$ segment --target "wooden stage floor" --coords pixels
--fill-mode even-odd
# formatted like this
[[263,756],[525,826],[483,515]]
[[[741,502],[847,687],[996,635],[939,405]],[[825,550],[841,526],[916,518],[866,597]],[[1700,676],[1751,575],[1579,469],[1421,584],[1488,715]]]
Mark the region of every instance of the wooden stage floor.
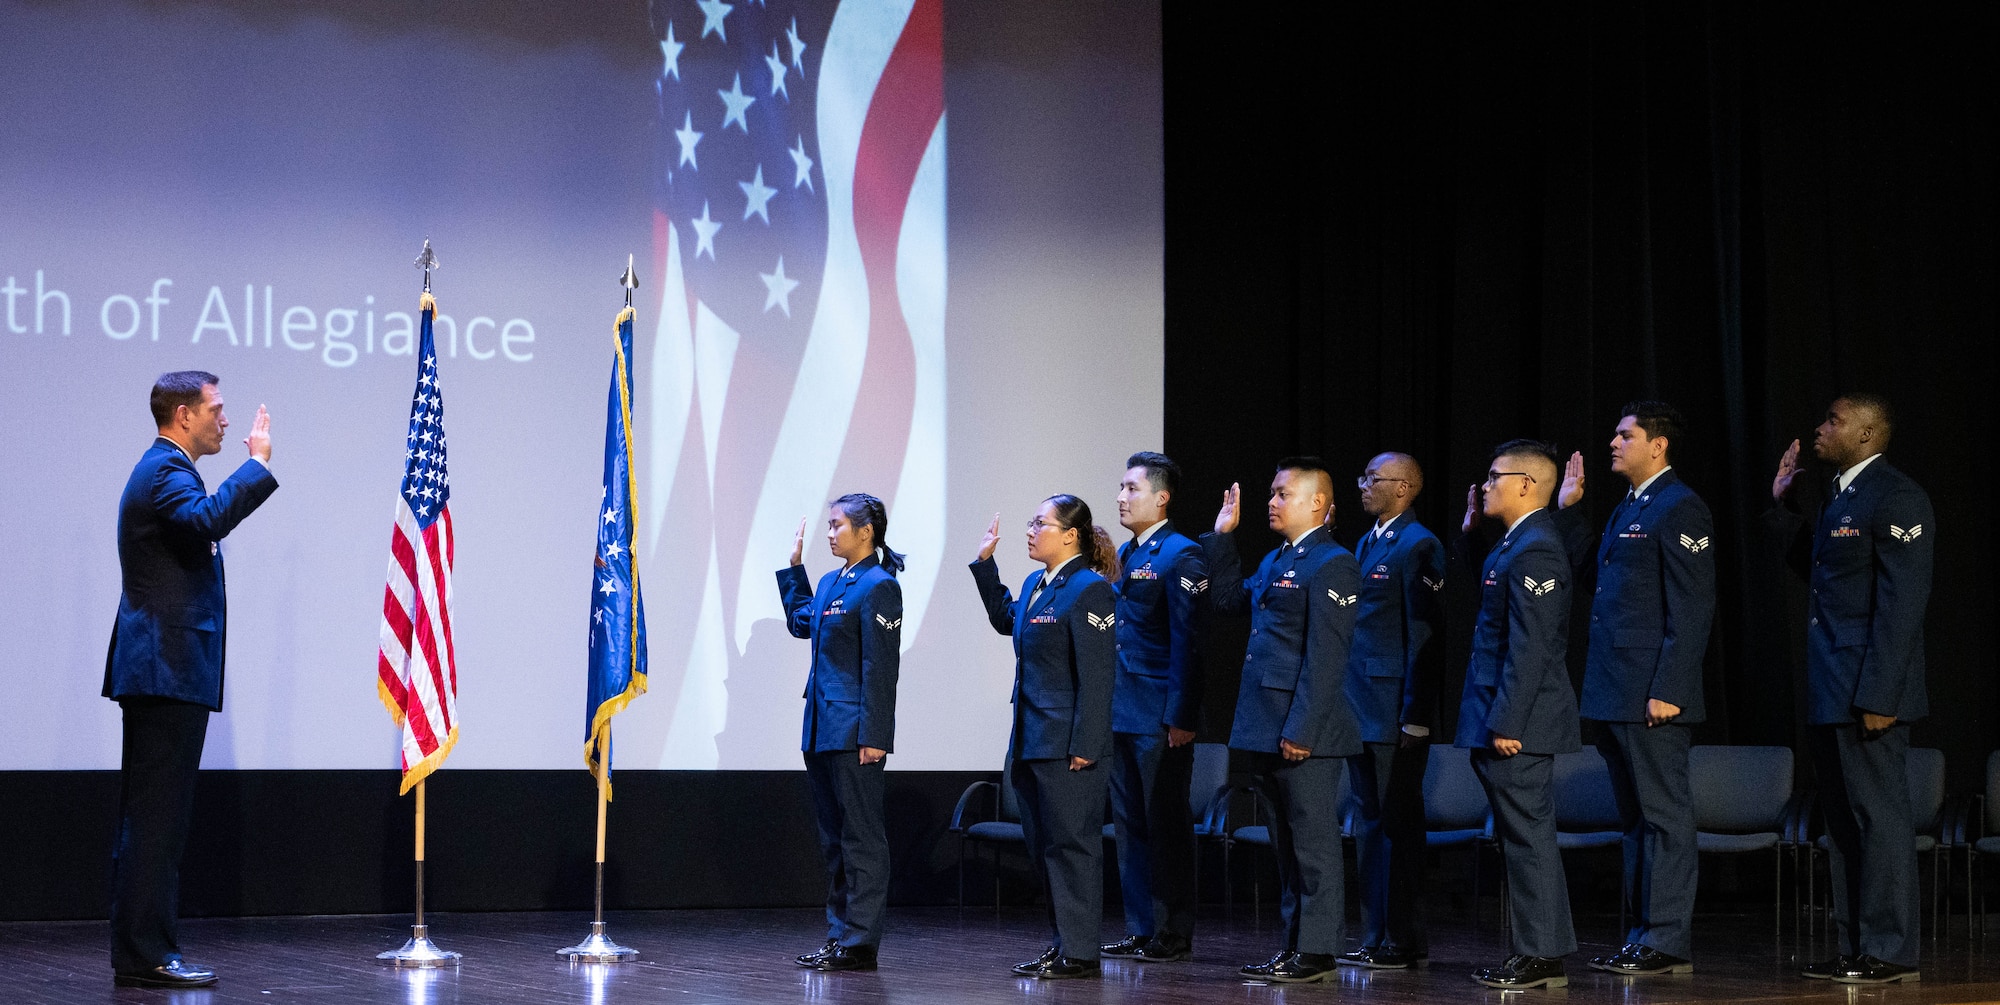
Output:
[[[222,981],[213,989],[173,992],[114,988],[108,968],[107,927],[101,922],[0,924],[1,1002],[16,1005],[88,1003],[350,1003],[354,1005],[510,1005],[514,1003],[1067,1003],[1502,1002],[1618,1003],[1738,1002],[1942,1003],[2000,1001],[2000,924],[1982,943],[1957,919],[1944,940],[1926,944],[1921,984],[1856,989],[1796,977],[1799,960],[1829,956],[1822,939],[1774,933],[1769,915],[1699,915],[1696,922],[1696,975],[1625,980],[1587,969],[1586,959],[1609,949],[1615,918],[1578,917],[1581,951],[1570,959],[1568,988],[1504,994],[1477,986],[1466,975],[1475,966],[1497,962],[1504,952],[1490,902],[1483,926],[1447,918],[1433,921],[1433,960],[1411,971],[1366,973],[1344,968],[1337,983],[1282,988],[1245,982],[1233,970],[1274,952],[1277,920],[1268,902],[1260,918],[1240,904],[1233,916],[1205,908],[1192,964],[1145,964],[1107,960],[1101,979],[1044,983],[1015,977],[1007,968],[1039,953],[1045,943],[1044,915],[1039,908],[893,909],[879,972],[822,975],[796,968],[790,959],[823,941],[819,912],[804,909],[617,913],[608,918],[610,935],[643,953],[635,964],[571,966],[553,953],[587,934],[587,916],[567,913],[442,914],[431,917],[433,939],[466,958],[455,971],[399,971],[378,965],[372,954],[401,945],[410,919],[384,916],[188,920],[181,929],[189,959],[217,968]],[[1103,933],[1117,938],[1117,919],[1107,918]]]

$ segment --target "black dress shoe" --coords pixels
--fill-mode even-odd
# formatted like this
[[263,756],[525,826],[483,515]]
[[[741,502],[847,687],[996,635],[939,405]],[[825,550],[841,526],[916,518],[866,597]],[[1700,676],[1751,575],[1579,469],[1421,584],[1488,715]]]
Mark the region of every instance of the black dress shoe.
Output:
[[1149,940],[1138,956],[1140,960],[1148,962],[1180,962],[1192,960],[1191,938],[1173,933],[1159,933]]
[[1263,963],[1245,965],[1238,970],[1242,976],[1259,979],[1268,978],[1275,968],[1289,959],[1295,952],[1285,949]]
[[837,944],[826,952],[812,965],[812,969],[824,972],[868,971],[877,970],[877,951],[875,946],[841,946]]
[[837,939],[829,938],[823,947],[812,953],[800,955],[795,958],[798,964],[803,967],[814,967],[818,961],[834,950],[838,945]]
[[1842,954],[1831,959],[1808,964],[1801,968],[1800,976],[1807,979],[1827,980],[1840,973],[1853,969],[1855,958]]
[[1295,952],[1283,961],[1275,965],[1265,979],[1275,983],[1311,983],[1335,979],[1338,968],[1338,958],[1332,954],[1307,953]]
[[116,973],[114,979],[115,986],[128,987],[193,988],[210,986],[217,982],[217,975],[211,970],[174,959],[163,965],[141,971]]
[[1393,946],[1365,947],[1340,955],[1337,961],[1342,965],[1371,969],[1407,969],[1418,959],[1416,953]]
[[1566,987],[1568,981],[1561,958],[1544,958],[1517,954],[1509,957],[1501,967],[1480,969],[1473,972],[1472,979],[1486,986],[1510,991],[1544,986],[1552,988]]
[[1593,968],[1624,976],[1647,976],[1663,974],[1691,974],[1694,968],[1690,961],[1663,953],[1648,947],[1634,943],[1625,945],[1617,954],[1590,959],[1589,965]]
[[1147,936],[1132,935],[1116,943],[1101,945],[1100,950],[1102,956],[1112,958],[1123,959],[1140,957],[1149,941]]
[[1060,951],[1056,946],[1050,946],[1036,959],[1014,965],[1011,969],[1016,973],[1031,976],[1040,968],[1062,957]]
[[1901,982],[1917,982],[1921,980],[1920,971],[1914,967],[1906,967],[1883,961],[1870,955],[1864,955],[1850,959],[1850,964],[1846,969],[1833,973],[1831,978],[1835,983],[1852,984],[1883,984]]
[[1054,958],[1032,964],[1024,964],[1015,968],[1015,972],[1023,976],[1046,980],[1069,979],[1098,976],[1101,971],[1099,960],[1081,960],[1055,954]]

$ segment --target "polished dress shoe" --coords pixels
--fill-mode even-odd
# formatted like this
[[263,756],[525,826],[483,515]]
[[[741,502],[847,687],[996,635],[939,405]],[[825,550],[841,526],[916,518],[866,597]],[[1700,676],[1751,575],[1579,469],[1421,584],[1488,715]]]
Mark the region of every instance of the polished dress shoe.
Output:
[[1149,962],[1180,962],[1192,960],[1191,938],[1170,932],[1157,934],[1150,939],[1138,955],[1139,960]]
[[1295,952],[1285,949],[1263,963],[1245,965],[1238,970],[1242,976],[1259,979],[1268,978],[1275,968],[1289,959]]
[[838,945],[837,939],[829,938],[823,947],[812,953],[799,955],[795,958],[798,965],[809,968],[815,966],[819,960],[835,949]]
[[1591,959],[1588,964],[1593,968],[1615,974],[1627,976],[1647,976],[1663,974],[1692,974],[1694,967],[1690,961],[1663,953],[1646,946],[1629,942],[1616,954]]
[[1417,953],[1391,945],[1375,947],[1365,947],[1339,955],[1338,962],[1342,965],[1371,969],[1407,969],[1420,958]]
[[1050,946],[1036,959],[1014,965],[1012,969],[1016,974],[1031,975],[1040,968],[1060,958],[1061,953],[1058,947]]
[[1502,966],[1495,968],[1484,968],[1473,972],[1472,979],[1486,986],[1507,990],[1517,990],[1544,986],[1552,988],[1566,987],[1568,981],[1561,958],[1546,958],[1516,954],[1508,958]]
[[1331,980],[1337,976],[1338,958],[1333,954],[1295,952],[1283,961],[1273,966],[1271,972],[1264,979],[1276,983],[1310,983]]
[[1100,946],[1101,956],[1119,959],[1137,958],[1141,956],[1149,940],[1146,936],[1132,935],[1118,942]]
[[1053,949],[1038,960],[1016,966],[1013,971],[1022,976],[1046,980],[1069,979],[1098,976],[1101,970],[1099,961],[1074,959],[1061,955],[1057,950]]
[[1828,980],[1837,974],[1853,969],[1855,958],[1842,954],[1831,959],[1808,964],[1801,968],[1800,976],[1807,979]]
[[162,965],[141,971],[115,973],[114,985],[124,987],[191,988],[206,987],[215,984],[218,978],[215,972],[206,968],[186,963],[177,957]]
[[1921,973],[1917,968],[1900,966],[1865,954],[1851,959],[1848,967],[1832,974],[1831,978],[1835,983],[1852,984],[1883,984],[1901,982],[1917,982],[1921,980]]
[[842,946],[837,944],[826,952],[812,965],[812,969],[823,972],[874,971],[877,967],[877,951],[875,946]]

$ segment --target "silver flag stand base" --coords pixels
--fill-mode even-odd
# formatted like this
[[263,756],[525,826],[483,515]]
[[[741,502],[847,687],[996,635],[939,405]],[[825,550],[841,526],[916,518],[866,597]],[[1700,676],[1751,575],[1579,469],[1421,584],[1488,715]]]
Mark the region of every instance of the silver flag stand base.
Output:
[[557,955],[566,958],[573,963],[579,962],[602,963],[627,962],[635,960],[639,957],[638,951],[618,944],[604,933],[605,924],[601,921],[592,921],[590,934],[583,942],[557,951]]
[[412,936],[400,949],[379,953],[376,958],[387,965],[403,968],[433,968],[458,966],[462,957],[461,953],[439,949],[428,936],[428,925],[418,924],[412,926]]

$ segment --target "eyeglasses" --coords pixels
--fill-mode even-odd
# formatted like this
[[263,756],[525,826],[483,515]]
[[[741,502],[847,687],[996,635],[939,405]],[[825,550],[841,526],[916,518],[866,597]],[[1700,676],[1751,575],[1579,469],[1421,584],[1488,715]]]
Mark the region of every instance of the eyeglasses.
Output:
[[1364,489],[1372,487],[1376,482],[1403,482],[1408,483],[1406,479],[1364,474],[1357,479],[1357,486]]
[[1057,522],[1044,520],[1038,516],[1027,522],[1026,529],[1031,533],[1037,533],[1045,529],[1061,530],[1065,529]]
[[1484,484],[1491,486],[1501,478],[1509,476],[1520,476],[1526,478],[1531,484],[1537,480],[1529,473],[1517,471],[1508,471],[1502,472],[1489,470],[1486,480]]

